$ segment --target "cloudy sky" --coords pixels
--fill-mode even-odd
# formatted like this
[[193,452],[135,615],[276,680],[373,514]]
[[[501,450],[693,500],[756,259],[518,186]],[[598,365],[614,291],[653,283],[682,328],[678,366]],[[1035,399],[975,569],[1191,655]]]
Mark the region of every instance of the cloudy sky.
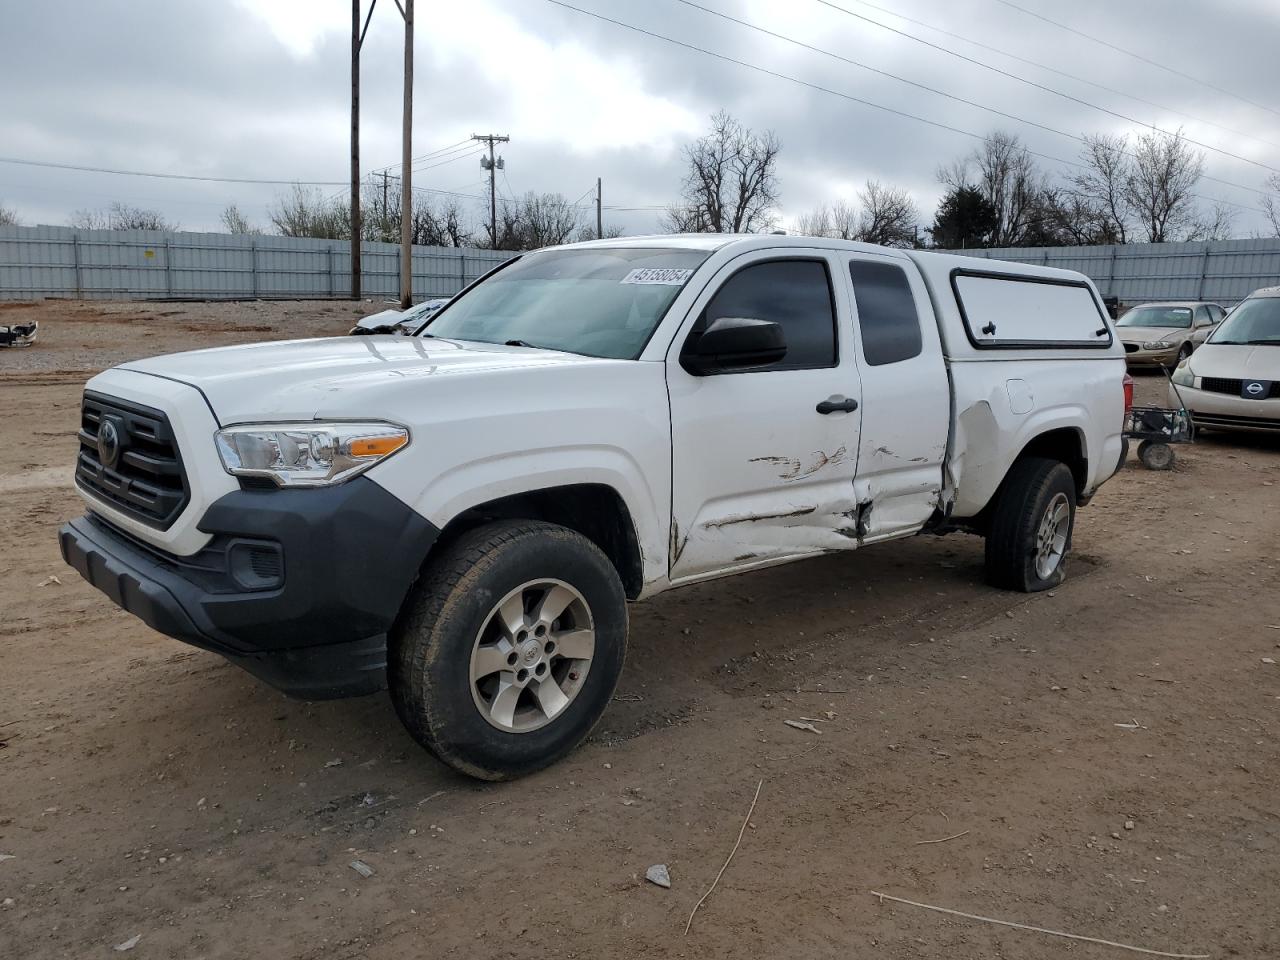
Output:
[[[1138,132],[1144,123],[1176,129],[1210,147],[1199,194],[1239,205],[1235,233],[1245,237],[1263,229],[1258,193],[1271,170],[1280,170],[1279,4],[1271,0],[1078,0],[1071,4],[1016,0],[1018,5],[1141,55],[1148,63],[1064,30],[998,0],[796,0],[571,0],[572,5],[781,75],[734,64],[540,0],[418,0],[415,78],[414,184],[477,203],[487,186],[474,149],[448,149],[478,132],[508,134],[500,194],[551,191],[588,204],[596,176],[603,177],[607,219],[636,234],[656,228],[659,207],[676,197],[682,170],[680,151],[723,108],[754,129],[774,129],[784,144],[779,166],[784,220],[827,200],[850,199],[868,177],[903,186],[915,196],[927,225],[938,198],[937,166],[973,149],[975,139],[858,102],[853,97],[978,135],[1000,128],[1017,133],[1033,151],[1065,161],[1078,157],[1080,132]],[[200,176],[336,183],[317,188],[336,195],[348,177],[350,6],[349,0],[73,0],[63,3],[10,3],[3,3],[4,53],[0,61],[0,158]],[[119,176],[0,162],[0,202],[29,223],[64,223],[75,210],[102,208],[116,200],[158,210],[187,229],[218,229],[219,212],[231,201],[259,223],[282,187]],[[379,0],[363,52],[362,151],[365,171],[381,169],[399,159],[403,28],[393,0]],[[852,61],[1040,125],[1020,122],[846,62]],[[711,9],[835,56],[706,13]],[[1040,161],[1051,172],[1068,169],[1053,160]],[[983,63],[1041,86],[1002,76]]]

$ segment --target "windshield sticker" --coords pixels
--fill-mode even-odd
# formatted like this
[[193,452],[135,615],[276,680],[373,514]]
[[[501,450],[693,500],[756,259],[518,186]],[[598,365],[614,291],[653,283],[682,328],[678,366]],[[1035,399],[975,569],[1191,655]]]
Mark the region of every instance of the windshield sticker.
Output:
[[687,268],[658,268],[653,267],[633,269],[621,279],[620,283],[627,284],[651,284],[681,286],[685,283],[694,271]]

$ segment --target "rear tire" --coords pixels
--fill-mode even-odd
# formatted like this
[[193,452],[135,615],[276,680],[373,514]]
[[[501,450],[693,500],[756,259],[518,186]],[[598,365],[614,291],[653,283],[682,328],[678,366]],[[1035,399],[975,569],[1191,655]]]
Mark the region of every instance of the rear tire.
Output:
[[431,560],[392,632],[388,684],[397,713],[413,737],[439,759],[463,773],[484,780],[507,780],[544,768],[572,751],[592,730],[610,701],[624,662],[627,634],[626,598],[616,570],[597,546],[578,532],[536,521],[499,521],[463,533]]
[[992,514],[985,554],[987,580],[993,586],[1025,592],[1037,592],[1055,587],[1063,581],[1073,533],[1076,504],[1076,490],[1074,478],[1069,468],[1059,461],[1045,458],[1029,457],[1015,462],[1002,485]]

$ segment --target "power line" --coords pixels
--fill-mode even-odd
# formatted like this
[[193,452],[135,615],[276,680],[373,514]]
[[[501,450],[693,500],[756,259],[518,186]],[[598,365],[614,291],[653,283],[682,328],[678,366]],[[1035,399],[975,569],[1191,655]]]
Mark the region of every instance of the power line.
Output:
[[[987,138],[983,135],[967,130],[858,97],[851,94],[785,74],[723,54],[579,7],[562,0],[545,0],[554,5],[680,47],[769,76],[923,124],[981,141]],[[1056,163],[1079,168],[1085,167],[1081,163],[1028,149],[1028,154]],[[1205,199],[1256,212],[1264,212],[1259,209],[1234,202],[1195,195],[1200,199]],[[1253,188],[1242,188],[1257,193]]]
[[1232,97],[1252,106],[1280,116],[1280,111],[1264,105],[1202,79],[1146,57],[1142,55],[1052,19],[1007,0],[996,0],[1004,5],[1039,20],[1145,63]]
[[1244,137],[1273,148],[1280,148],[1280,144],[1265,139],[1244,131],[1240,131],[1196,115],[1091,80],[966,36],[908,16],[865,0],[853,0],[858,4],[892,16],[904,21],[961,41],[1025,64],[1136,102],[1183,117],[1197,123],[1216,128],[1237,137]]
[[118,169],[7,157],[0,157],[0,163],[76,171],[172,180],[224,183],[259,184],[264,185],[345,186],[347,181],[329,181],[206,176]]
[[[1082,144],[1088,144],[1086,138],[976,102],[862,63],[844,56],[709,8],[690,0],[676,0],[674,1],[819,54],[890,78],[937,95],[1067,138]],[[1201,174],[1205,180],[1253,193],[1266,192],[1265,188],[1252,187],[1208,175]],[[1127,156],[1134,155],[1125,150]]]
[[[1174,136],[1196,146],[1219,153],[1227,157],[1259,167],[1268,171],[1280,173],[1280,169],[1250,158],[1198,141],[1181,133],[1173,134],[1152,123],[1147,123],[1114,110],[1058,90],[1014,73],[976,59],[925,39],[880,22],[828,0],[815,0],[817,3],[962,60],[969,63],[1061,98],[1139,126],[1146,127],[1168,136]],[[1249,190],[1257,192],[1256,188],[1244,187]]]

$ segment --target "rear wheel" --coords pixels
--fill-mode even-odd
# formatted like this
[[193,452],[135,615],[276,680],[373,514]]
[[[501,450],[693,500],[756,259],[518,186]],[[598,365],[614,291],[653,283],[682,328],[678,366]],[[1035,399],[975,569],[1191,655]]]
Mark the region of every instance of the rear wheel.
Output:
[[1172,468],[1175,457],[1174,452],[1169,444],[1154,440],[1144,440],[1138,446],[1138,456],[1144,466],[1151,470],[1164,471]]
[[986,542],[986,569],[988,581],[994,586],[1026,592],[1035,592],[1052,588],[1064,580],[1067,556],[1070,551],[1076,505],[1075,481],[1070,469],[1058,460],[1030,457],[1015,463],[1005,480],[995,505]]
[[431,562],[393,633],[389,683],[396,710],[412,735],[440,759],[467,775],[489,780],[509,779],[541,769],[567,754],[589,734],[610,701],[623,665],[627,631],[625,596],[617,573],[599,548],[574,530],[536,521],[501,521],[464,533]]

